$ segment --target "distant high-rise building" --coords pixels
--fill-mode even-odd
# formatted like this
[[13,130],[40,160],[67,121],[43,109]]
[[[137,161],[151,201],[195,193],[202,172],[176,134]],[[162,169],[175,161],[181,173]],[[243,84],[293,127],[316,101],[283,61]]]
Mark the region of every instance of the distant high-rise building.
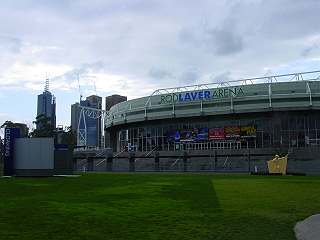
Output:
[[[80,129],[86,129],[86,146],[95,146],[99,147],[103,146],[102,139],[102,117],[96,118],[92,118],[86,115],[84,115],[84,119],[80,119],[80,106],[88,107],[102,110],[102,98],[98,96],[94,95],[91,96],[87,97],[86,100],[80,101],[80,103],[81,104],[77,103],[71,105],[71,127],[74,132],[78,135],[78,124]],[[81,120],[79,124],[79,119]]]
[[106,111],[109,111],[112,106],[121,102],[127,101],[127,97],[126,96],[116,95],[110,95],[112,96],[108,96],[104,99],[106,100],[105,104],[106,108]]
[[[46,79],[46,82],[44,91],[42,94],[38,95],[37,108],[37,117],[41,115],[43,115],[49,118],[50,123],[55,130],[56,126],[56,100],[54,96],[49,90],[49,79]],[[36,128],[38,129],[41,128],[40,124],[37,124]]]
[[[108,96],[105,98],[106,102],[105,100],[106,111],[109,111],[111,107],[117,104],[122,102],[127,101],[127,97],[125,96],[117,95],[118,94],[114,95]],[[111,137],[110,138],[110,133],[111,132],[105,131],[105,147],[112,147],[112,145],[110,141]]]
[[78,128],[79,119],[80,111],[80,105],[77,101],[77,103],[71,105],[71,128],[74,133],[76,133]]

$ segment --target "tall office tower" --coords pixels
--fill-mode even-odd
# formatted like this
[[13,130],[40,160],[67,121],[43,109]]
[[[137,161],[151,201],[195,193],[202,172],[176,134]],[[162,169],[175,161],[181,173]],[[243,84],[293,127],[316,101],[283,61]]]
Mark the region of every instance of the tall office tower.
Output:
[[[43,115],[49,118],[50,119],[49,121],[53,128],[55,129],[56,127],[56,99],[53,94],[49,91],[49,80],[47,77],[45,84],[44,92],[42,94],[38,95],[37,108],[37,117],[41,115]],[[41,128],[41,125],[39,124],[38,123],[36,127],[37,129]]]
[[116,95],[110,95],[112,96],[108,96],[104,99],[106,100],[105,104],[106,108],[106,111],[109,111],[112,106],[121,102],[127,101],[127,97],[126,96]]
[[[110,95],[112,96],[108,96],[105,98],[106,102],[105,100],[106,111],[109,111],[111,107],[117,104],[122,102],[127,101],[127,97],[126,96],[116,95]],[[110,132],[109,132],[105,130],[105,147],[112,147],[112,143],[110,141],[111,137],[110,136]]]
[[71,128],[74,133],[78,133],[77,132],[79,121],[80,109],[80,105],[77,101],[76,103],[71,105]]
[[[78,103],[71,105],[71,125],[73,132],[74,130],[78,137],[78,125],[80,130],[85,130],[86,134],[86,146],[94,146],[99,147],[103,146],[102,135],[102,117],[96,118],[91,118],[85,114],[80,117],[80,106],[88,107],[102,110],[102,98],[95,95],[93,95],[86,98],[86,100],[80,101],[80,104]],[[80,118],[80,123],[79,121]]]

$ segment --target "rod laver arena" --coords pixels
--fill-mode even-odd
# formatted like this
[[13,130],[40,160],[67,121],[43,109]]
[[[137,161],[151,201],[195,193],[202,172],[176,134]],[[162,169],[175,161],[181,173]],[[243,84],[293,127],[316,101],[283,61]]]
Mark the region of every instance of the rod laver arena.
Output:
[[208,150],[212,149],[275,148],[287,149],[316,146],[320,145],[320,119],[319,115],[320,101],[320,83],[318,78],[319,72],[306,72],[308,73],[291,74],[218,83],[162,89],[157,90],[150,96],[135,99],[120,103],[112,107],[106,116],[105,128],[109,138],[110,146],[116,151],[136,151],[147,152],[156,149],[157,151]]

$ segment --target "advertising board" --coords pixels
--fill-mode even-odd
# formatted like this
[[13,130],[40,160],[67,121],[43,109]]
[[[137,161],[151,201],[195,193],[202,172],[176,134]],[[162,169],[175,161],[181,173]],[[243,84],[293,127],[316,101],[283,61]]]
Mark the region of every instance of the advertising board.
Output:
[[240,132],[241,138],[247,138],[256,137],[256,135],[257,129],[255,125],[249,125],[245,126],[241,126],[240,128]]
[[181,130],[180,135],[180,141],[183,142],[191,142],[195,141],[196,137],[197,137],[197,133],[196,129],[191,129],[193,130]]
[[197,141],[207,141],[208,139],[208,128],[199,128],[197,134],[196,142]]
[[14,145],[15,139],[20,137],[20,129],[18,128],[5,128],[4,145],[4,175],[6,176],[10,176],[14,174]]
[[167,138],[168,142],[176,142],[180,141],[180,132],[175,130],[171,130],[173,131],[169,131],[167,134]]
[[198,142],[210,140],[234,140],[240,138],[244,138],[242,139],[256,137],[257,130],[256,125],[246,125],[244,126],[229,126],[207,129],[209,128],[199,128],[179,130],[175,130],[168,132],[167,137],[169,142]]
[[209,129],[209,140],[223,140],[225,139],[225,135],[224,128],[211,128],[213,129]]
[[225,133],[225,137],[228,139],[235,138],[239,138],[240,136],[240,126],[225,126],[224,129]]

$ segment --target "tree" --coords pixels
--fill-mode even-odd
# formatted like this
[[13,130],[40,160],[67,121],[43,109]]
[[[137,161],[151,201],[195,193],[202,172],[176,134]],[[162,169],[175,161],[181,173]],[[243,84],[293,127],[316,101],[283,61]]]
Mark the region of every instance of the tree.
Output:
[[11,121],[8,120],[6,121],[2,124],[0,128],[2,128],[15,127],[16,126],[15,123],[14,123]]
[[33,123],[37,125],[37,129],[35,129],[30,133],[31,137],[53,137],[55,140],[55,144],[61,144],[68,145],[68,149],[73,149],[76,144],[76,136],[74,132],[71,127],[72,126],[66,127],[65,127],[63,131],[62,131],[58,129],[54,129],[51,123],[50,118],[42,114],[37,116],[35,121]]
[[50,117],[45,116],[44,114],[41,114],[37,116],[35,121],[33,123],[37,125],[39,127],[35,129],[30,133],[32,137],[54,137],[54,127],[52,126]]
[[65,127],[64,131],[61,138],[62,138],[61,141],[62,144],[68,145],[69,150],[70,149],[74,149],[75,146],[77,141],[76,139],[76,135],[74,131],[72,130],[71,126],[67,126],[69,127]]
[[20,123],[14,123],[11,121],[8,120],[4,122],[0,127],[0,129],[3,128],[19,128],[20,130],[20,136],[23,137],[27,137],[29,130],[29,129],[26,124]]

